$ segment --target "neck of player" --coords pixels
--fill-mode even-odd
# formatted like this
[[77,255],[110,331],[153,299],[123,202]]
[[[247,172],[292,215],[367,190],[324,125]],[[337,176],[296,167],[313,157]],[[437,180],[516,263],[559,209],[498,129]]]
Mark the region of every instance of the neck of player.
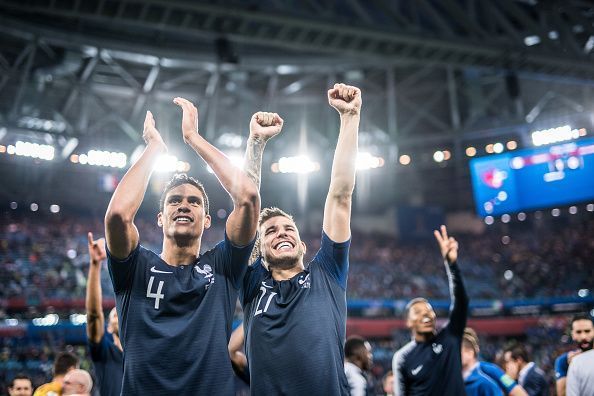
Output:
[[167,264],[172,266],[189,265],[195,261],[199,253],[202,239],[198,238],[190,242],[181,243],[174,238],[169,238],[165,237],[163,241],[163,247],[161,257]]
[[272,278],[277,281],[281,281],[290,279],[304,270],[304,266],[302,262],[299,262],[297,265],[291,268],[287,269],[278,268],[270,267],[270,270]]
[[432,333],[422,333],[414,332],[413,336],[414,336],[415,341],[419,343],[427,342],[434,338],[435,334],[436,334],[435,331]]

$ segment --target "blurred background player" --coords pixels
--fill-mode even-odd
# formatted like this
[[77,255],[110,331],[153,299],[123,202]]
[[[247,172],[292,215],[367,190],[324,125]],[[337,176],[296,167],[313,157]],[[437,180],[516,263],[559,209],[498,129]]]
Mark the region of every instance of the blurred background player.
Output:
[[87,283],[85,304],[87,319],[86,333],[90,352],[90,356],[93,363],[96,379],[96,386],[101,396],[120,395],[123,372],[123,355],[121,342],[119,337],[118,318],[115,306],[110,312],[106,330],[102,301],[101,274],[102,261],[106,259],[105,239],[93,240],[93,234],[88,232],[88,246],[90,261]]
[[407,326],[412,332],[413,340],[395,353],[393,358],[394,386],[394,393],[398,396],[413,394],[424,395],[464,395],[464,385],[462,377],[461,350],[461,344],[467,317],[469,301],[457,263],[458,253],[458,243],[453,237],[449,237],[446,227],[442,225],[440,231],[433,231],[443,257],[450,286],[451,306],[448,324],[440,330],[436,331],[436,315],[432,307],[425,298],[415,298],[407,304]]
[[592,318],[586,314],[580,314],[573,317],[570,324],[570,328],[571,338],[578,348],[562,354],[555,361],[555,366],[556,388],[558,396],[565,396],[565,392],[566,378],[569,366],[573,358],[581,353],[591,350],[593,346],[594,332],[594,326]]
[[370,394],[372,390],[368,381],[368,373],[371,369],[373,364],[373,359],[372,348],[369,342],[358,336],[351,336],[346,341],[344,349],[345,351],[345,372],[349,387],[351,396],[364,396]]
[[394,395],[393,390],[394,382],[394,378],[392,370],[388,370],[387,372],[382,379],[382,385],[383,395],[386,396],[392,396]]
[[31,396],[33,393],[33,387],[31,378],[29,376],[22,374],[17,374],[12,380],[8,386],[8,396]]
[[503,396],[503,393],[497,384],[487,375],[481,370],[480,363],[478,359],[479,350],[479,346],[474,335],[466,329],[462,341],[461,354],[462,370],[466,394],[468,396]]
[[589,396],[594,395],[594,349],[586,352],[582,353],[575,357],[569,367],[567,378],[567,384],[566,391],[567,396]]
[[[479,360],[479,366],[482,372],[497,384],[505,395],[516,396],[526,396],[527,394],[523,388],[513,379],[509,376],[497,365],[493,363]],[[478,360],[480,350],[480,345],[478,336],[472,328],[467,327],[464,331],[464,339],[470,342],[474,346],[476,346],[476,356]]]
[[516,345],[506,349],[504,353],[504,359],[506,372],[511,378],[515,379],[530,396],[549,396],[549,385],[544,373],[530,358],[527,349],[522,345]]
[[[63,388],[62,395],[90,396],[93,385],[92,379],[89,373],[85,370],[79,369],[69,371],[64,378]],[[100,395],[103,396],[102,392]]]
[[139,234],[133,220],[143,200],[156,158],[167,150],[150,111],[146,114],[143,137],[147,145],[140,158],[127,172],[115,190],[105,217],[108,263],[115,293],[125,357],[122,394],[216,394],[227,395],[234,394],[234,380],[228,352],[228,345],[237,295],[255,239],[260,203],[257,186],[220,151],[203,138],[198,131],[198,110],[192,103],[182,98],[175,98],[174,102],[182,109],[182,138],[210,167],[233,201],[233,209],[226,221],[224,239],[212,249],[200,255],[203,232],[211,225],[208,198],[202,184],[184,174],[175,176],[166,187],[161,199],[157,222],[163,233],[162,251],[159,255],[139,245]]
[[246,349],[250,374],[250,390],[252,394],[288,394],[292,395],[315,394],[348,394],[348,385],[344,371],[344,341],[346,333],[346,291],[352,196],[354,188],[361,103],[361,93],[358,88],[337,83],[327,93],[328,103],[339,112],[341,124],[332,166],[330,185],[324,207],[321,247],[311,262],[304,266],[305,243],[301,241],[298,229],[291,216],[276,207],[262,210],[259,223],[261,259],[248,268],[240,298],[243,307],[246,336]]
[[54,362],[53,369],[53,377],[51,382],[42,385],[36,389],[34,396],[45,396],[60,395],[62,391],[64,379],[65,375],[72,370],[79,368],[79,360],[77,356],[69,352],[63,352],[58,354]]

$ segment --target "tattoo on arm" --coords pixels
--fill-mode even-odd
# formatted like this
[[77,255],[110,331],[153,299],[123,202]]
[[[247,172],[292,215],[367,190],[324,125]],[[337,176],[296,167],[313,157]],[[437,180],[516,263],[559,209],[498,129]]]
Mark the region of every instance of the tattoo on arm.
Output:
[[261,170],[263,153],[266,141],[258,137],[250,137],[247,142],[247,146],[245,156],[244,168],[249,178],[257,185],[258,189],[260,188]]

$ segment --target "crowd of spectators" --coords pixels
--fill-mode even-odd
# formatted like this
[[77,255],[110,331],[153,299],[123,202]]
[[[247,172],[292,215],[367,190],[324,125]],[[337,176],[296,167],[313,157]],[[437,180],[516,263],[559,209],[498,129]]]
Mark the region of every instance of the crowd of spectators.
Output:
[[[516,299],[538,297],[558,297],[575,296],[579,289],[589,289],[594,282],[594,272],[591,265],[594,254],[594,223],[586,217],[581,221],[575,222],[569,227],[533,227],[515,230],[491,229],[481,235],[456,235],[461,245],[460,263],[471,299]],[[88,230],[100,235],[104,229],[99,218],[82,217],[56,217],[52,219],[31,217],[18,219],[4,218],[0,231],[0,308],[11,299],[24,299],[32,314],[41,301],[79,299],[84,297],[88,261],[86,235]],[[349,299],[408,299],[418,296],[443,299],[449,299],[447,282],[437,248],[431,234],[425,241],[403,242],[386,235],[359,233],[355,231],[350,256],[349,280],[347,294]],[[140,230],[141,244],[160,252],[162,234],[155,222],[140,218],[136,221]],[[204,234],[203,249],[208,249],[223,237],[222,224],[216,224]],[[303,239],[308,243],[308,255],[315,253],[319,244],[319,236],[304,235]],[[102,272],[103,293],[108,297],[113,295],[107,271]]]

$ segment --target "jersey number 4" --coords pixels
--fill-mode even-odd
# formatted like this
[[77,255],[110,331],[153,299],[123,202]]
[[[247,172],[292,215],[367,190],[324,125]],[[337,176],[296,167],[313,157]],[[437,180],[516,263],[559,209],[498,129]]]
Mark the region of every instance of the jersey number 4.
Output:
[[165,282],[161,280],[158,285],[156,293],[153,293],[152,291],[154,279],[154,276],[151,276],[148,284],[146,297],[149,298],[155,298],[154,309],[159,309],[159,304],[160,300],[164,298],[164,294],[162,294],[162,290],[164,283]]
[[261,286],[260,289],[262,292],[262,294],[258,300],[256,307],[257,308],[255,312],[254,316],[267,312],[269,306],[273,297],[278,293],[275,292],[271,292],[266,302],[264,309],[260,309],[260,305],[263,298],[266,294],[267,290],[264,286]]

